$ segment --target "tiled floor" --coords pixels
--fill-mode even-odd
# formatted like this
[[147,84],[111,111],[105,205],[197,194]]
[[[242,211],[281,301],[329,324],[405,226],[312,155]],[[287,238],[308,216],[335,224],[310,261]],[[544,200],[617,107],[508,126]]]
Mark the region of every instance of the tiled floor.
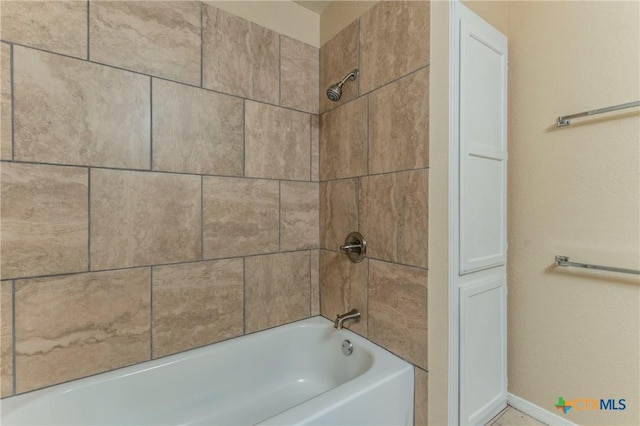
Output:
[[546,426],[545,424],[513,408],[509,406],[490,421],[488,422],[486,426]]

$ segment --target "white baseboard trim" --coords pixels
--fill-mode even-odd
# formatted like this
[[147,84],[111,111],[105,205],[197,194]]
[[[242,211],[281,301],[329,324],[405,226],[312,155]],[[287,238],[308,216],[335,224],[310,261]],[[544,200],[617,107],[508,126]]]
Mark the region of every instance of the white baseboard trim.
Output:
[[552,426],[576,426],[576,424],[562,417],[544,409],[518,396],[508,393],[507,398],[507,403],[514,408],[530,416],[539,421]]

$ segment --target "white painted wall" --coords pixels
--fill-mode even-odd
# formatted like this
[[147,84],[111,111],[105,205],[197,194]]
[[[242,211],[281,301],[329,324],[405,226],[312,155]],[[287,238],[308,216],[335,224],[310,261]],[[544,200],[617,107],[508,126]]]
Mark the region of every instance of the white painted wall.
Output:
[[[508,4],[510,67],[508,214],[509,243],[508,272],[508,342],[509,392],[579,424],[640,425],[640,281],[637,276],[553,267],[554,254],[567,255],[576,261],[640,269],[640,113],[639,108],[577,121],[569,127],[558,129],[555,125],[555,117],[640,99],[640,2],[517,2]],[[553,407],[559,395],[566,399],[585,398],[627,398],[627,408],[623,411],[571,411],[565,416]]]

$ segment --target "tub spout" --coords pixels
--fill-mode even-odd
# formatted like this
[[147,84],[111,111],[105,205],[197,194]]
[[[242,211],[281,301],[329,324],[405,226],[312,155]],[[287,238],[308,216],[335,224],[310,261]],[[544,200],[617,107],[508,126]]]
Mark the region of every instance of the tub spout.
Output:
[[334,327],[337,329],[343,329],[343,323],[348,320],[354,320],[355,322],[359,322],[361,318],[361,315],[358,309],[353,309],[346,313],[342,314],[338,314],[334,323]]

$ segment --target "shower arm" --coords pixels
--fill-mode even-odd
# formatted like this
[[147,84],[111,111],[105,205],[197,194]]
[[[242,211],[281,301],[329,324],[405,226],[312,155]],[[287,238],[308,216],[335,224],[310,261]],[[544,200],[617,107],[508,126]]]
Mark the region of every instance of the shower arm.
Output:
[[337,84],[338,87],[342,87],[348,79],[349,80],[355,80],[359,75],[359,70],[357,69],[355,69],[351,71],[339,82]]

